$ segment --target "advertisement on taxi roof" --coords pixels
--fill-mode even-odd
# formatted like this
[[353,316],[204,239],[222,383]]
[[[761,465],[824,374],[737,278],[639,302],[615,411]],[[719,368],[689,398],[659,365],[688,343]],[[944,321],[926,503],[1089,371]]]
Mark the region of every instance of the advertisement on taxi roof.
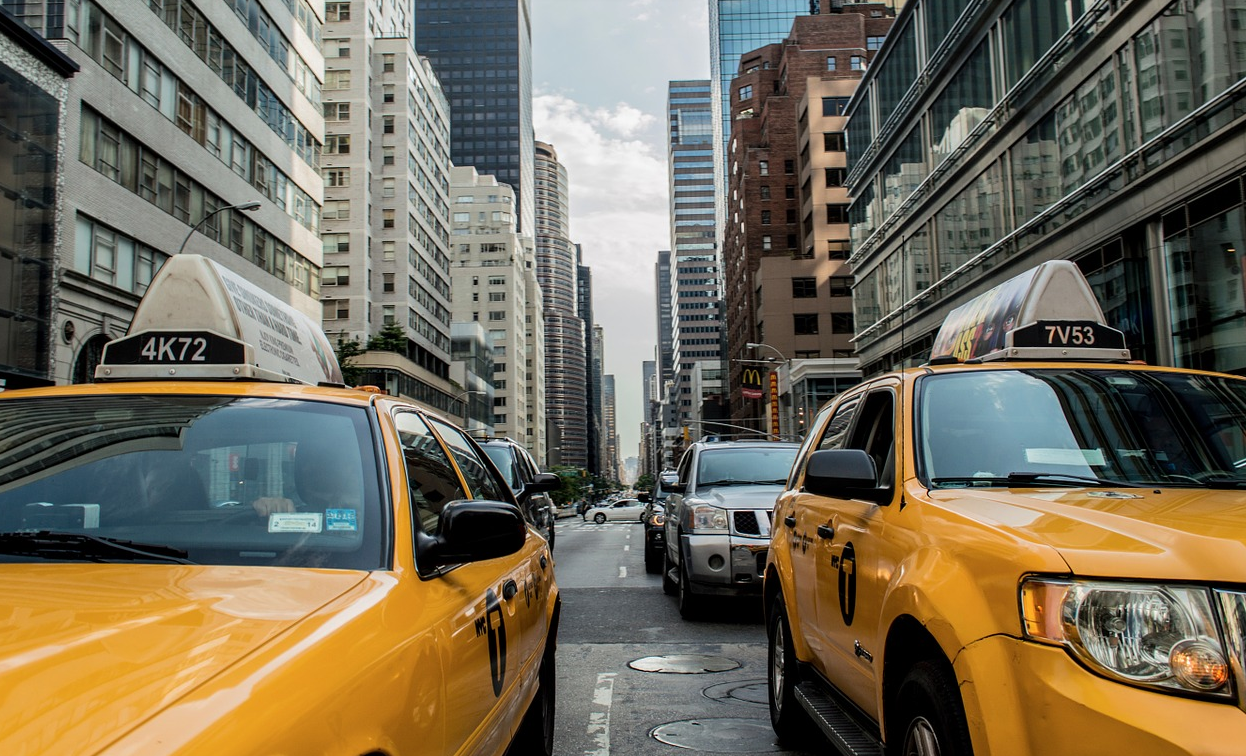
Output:
[[1013,329],[1022,304],[1039,269],[1034,268],[1007,281],[962,305],[949,313],[938,333],[931,353],[932,357],[953,356],[962,361],[999,350],[1004,348],[1006,333]]

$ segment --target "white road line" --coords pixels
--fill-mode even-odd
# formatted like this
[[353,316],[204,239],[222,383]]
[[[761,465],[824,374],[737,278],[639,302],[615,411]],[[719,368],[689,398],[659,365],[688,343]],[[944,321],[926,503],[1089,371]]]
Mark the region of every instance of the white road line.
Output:
[[630,545],[626,545],[622,548],[625,552],[630,551]]
[[626,533],[625,539],[630,540],[631,536],[631,535],[629,532],[627,535]]
[[594,691],[592,703],[595,709],[590,712],[587,733],[593,745],[584,752],[584,756],[609,756],[610,750],[610,724],[614,679],[617,673],[602,673],[597,676],[597,684]]
[[619,578],[627,578],[627,570],[625,566],[619,566]]

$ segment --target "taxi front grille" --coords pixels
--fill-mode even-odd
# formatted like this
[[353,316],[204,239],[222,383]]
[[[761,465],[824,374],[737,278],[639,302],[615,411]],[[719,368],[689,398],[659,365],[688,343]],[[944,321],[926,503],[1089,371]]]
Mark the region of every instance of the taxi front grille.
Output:
[[763,536],[769,536],[770,526],[769,512],[763,510],[759,511],[748,510],[733,511],[733,519],[734,531],[740,535]]

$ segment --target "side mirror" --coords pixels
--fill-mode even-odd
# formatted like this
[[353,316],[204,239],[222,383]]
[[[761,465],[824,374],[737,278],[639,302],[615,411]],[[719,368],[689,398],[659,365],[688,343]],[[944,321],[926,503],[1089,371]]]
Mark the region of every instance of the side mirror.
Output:
[[561,479],[556,474],[550,473],[538,473],[533,476],[533,479],[525,484],[515,497],[522,502],[535,493],[546,492],[556,490],[561,487]]
[[671,481],[671,482],[663,484],[665,490],[671,493],[677,493],[681,494],[686,492],[687,487],[686,484],[681,484],[675,481]]
[[883,503],[890,498],[890,489],[879,489],[877,485],[877,471],[874,461],[865,451],[857,449],[818,450],[810,455],[805,469],[804,488],[807,492],[817,495],[838,498],[858,498]]
[[666,488],[677,482],[678,478],[677,474],[673,473],[668,473],[659,475],[659,481],[662,487]]
[[636,495],[639,502],[645,503],[649,503],[651,500],[651,495],[647,492],[641,492]]
[[442,566],[487,560],[515,553],[523,546],[527,533],[527,525],[519,509],[510,503],[482,500],[459,500],[448,503],[440,514],[437,532],[434,536],[418,530],[416,534],[416,555],[421,571],[431,570]]

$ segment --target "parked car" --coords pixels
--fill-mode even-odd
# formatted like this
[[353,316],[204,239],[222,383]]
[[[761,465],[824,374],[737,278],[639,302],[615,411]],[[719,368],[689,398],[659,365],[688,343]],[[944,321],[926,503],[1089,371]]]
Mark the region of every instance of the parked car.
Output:
[[548,542],[551,552],[554,548],[557,510],[553,500],[547,492],[560,486],[561,482],[557,475],[541,472],[531,454],[516,441],[502,436],[481,441],[480,445],[508,483],[526,518]]
[[105,346],[94,383],[0,392],[0,692],[0,754],[55,756],[62,754],[296,754],[552,754],[556,635],[560,600],[547,544],[527,526],[511,491],[476,443],[444,417],[374,388],[346,388],[328,338],[312,320],[236,274],[198,255],[180,254],[166,260],[137,308],[128,335]]
[[644,552],[646,572],[650,574],[659,574],[662,570],[665,541],[665,504],[670,492],[669,485],[677,480],[676,472],[672,470],[664,470],[658,476],[652,492],[642,492],[637,497],[646,504],[642,518],[645,540]]
[[872,377],[819,410],[776,510],[765,583],[770,721],[782,741],[805,745],[812,727],[858,754],[1147,754],[1239,754],[1246,739],[1242,666],[1246,629],[1246,519],[1243,514],[1246,479],[1246,382],[1241,376],[1135,363],[1123,333],[1107,325],[1090,285],[1074,262],[1060,260],[1031,269],[951,311],[935,340],[928,365]]
[[644,509],[644,504],[636,499],[621,499],[608,503],[604,503],[586,510],[584,520],[591,520],[599,524],[609,521],[626,521],[639,522]]
[[680,615],[689,620],[699,616],[706,596],[760,595],[771,528],[771,513],[777,495],[782,491],[799,446],[794,443],[760,440],[744,441],[701,441],[692,444],[681,458],[666,506],[663,588],[669,594],[678,596]]

